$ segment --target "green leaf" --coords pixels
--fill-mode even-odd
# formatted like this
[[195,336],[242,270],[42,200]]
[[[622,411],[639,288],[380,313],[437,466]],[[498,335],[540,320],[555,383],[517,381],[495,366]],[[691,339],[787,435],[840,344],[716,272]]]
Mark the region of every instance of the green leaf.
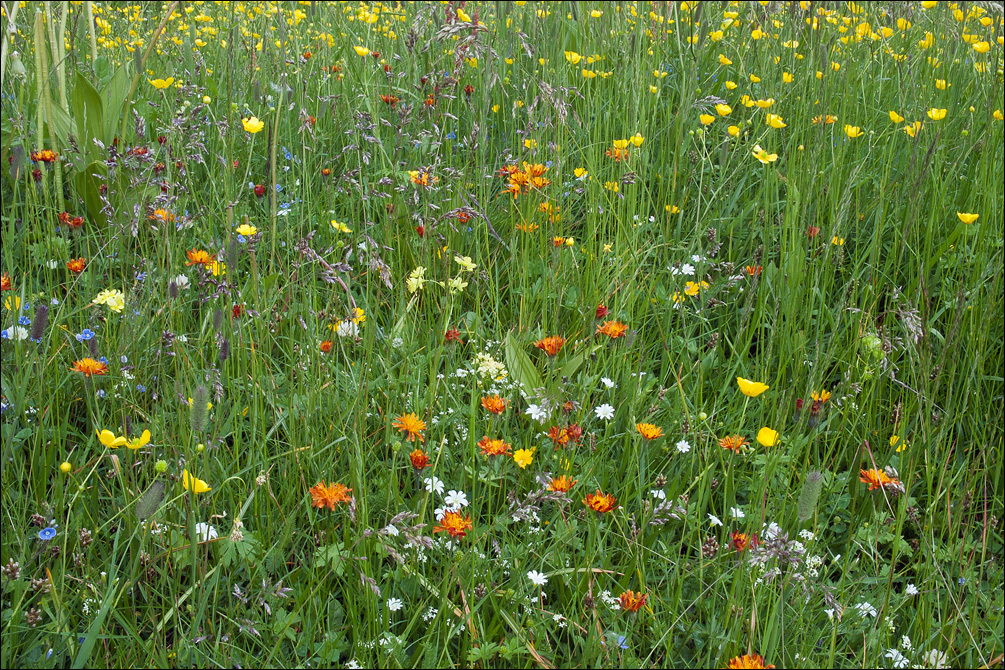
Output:
[[343,553],[344,543],[336,543],[338,544],[319,547],[315,552],[315,566],[321,568],[331,566],[336,575],[341,577],[344,572],[346,561]]
[[70,103],[77,129],[77,137],[78,145],[86,154],[96,150],[92,140],[96,138],[103,139],[103,125],[104,107],[99,92],[83,74],[78,70],[76,74],[76,81],[70,97]]
[[521,346],[516,342],[511,333],[507,333],[505,344],[505,355],[506,365],[511,377],[521,384],[526,392],[530,392],[534,389],[544,387],[544,383],[539,372]]
[[102,213],[103,203],[100,196],[100,189],[107,174],[107,168],[103,163],[96,161],[86,166],[83,170],[75,174],[74,181],[77,193],[84,201],[88,214],[93,222],[103,227],[107,224],[107,217]]

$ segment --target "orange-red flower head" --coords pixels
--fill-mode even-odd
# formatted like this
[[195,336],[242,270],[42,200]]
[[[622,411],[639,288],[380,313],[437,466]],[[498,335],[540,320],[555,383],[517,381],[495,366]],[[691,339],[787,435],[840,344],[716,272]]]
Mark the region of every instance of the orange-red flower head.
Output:
[[417,448],[408,455],[412,465],[417,471],[427,467],[431,467],[431,463],[429,461],[429,455],[421,449]]
[[605,335],[612,339],[623,337],[627,333],[628,327],[626,324],[614,320],[612,321],[605,321],[602,325],[597,328],[596,333]]
[[552,478],[547,487],[549,491],[565,493],[571,490],[571,488],[578,482],[565,475],[560,475],[562,476]]
[[886,487],[896,487],[900,485],[900,481],[889,475],[884,471],[878,469],[860,470],[860,481],[867,484],[870,491]]
[[495,456],[508,455],[511,445],[505,442],[501,439],[492,439],[485,435],[477,444],[480,448],[483,454],[487,456]]
[[481,406],[493,414],[500,414],[506,409],[506,400],[502,398],[497,394],[493,396],[486,396],[481,399]]
[[648,423],[636,423],[636,428],[640,435],[647,440],[653,440],[663,436],[662,428],[656,426]]
[[108,369],[107,364],[98,361],[91,358],[85,358],[75,362],[70,370],[82,373],[85,377],[98,376],[102,376],[106,374]]
[[458,512],[448,511],[444,515],[440,522],[440,525],[434,527],[433,532],[448,532],[451,536],[462,538],[474,527],[470,517],[462,517]]
[[766,665],[762,656],[758,654],[746,654],[731,659],[728,664],[728,668],[734,670],[742,670],[749,669],[753,670],[760,669],[772,669],[776,667],[770,664]]
[[611,494],[605,494],[598,488],[594,494],[589,494],[584,498],[582,503],[594,511],[600,513],[606,513],[612,511],[616,506],[616,498]]
[[333,483],[327,486],[322,479],[317,485],[309,489],[312,499],[312,507],[321,508],[327,507],[334,512],[337,504],[350,502],[352,499],[351,492],[353,491],[344,485]]
[[186,255],[189,261],[186,265],[193,265],[198,264],[208,266],[215,261],[215,255],[209,253],[203,250],[191,249],[193,250],[186,251]]
[[407,433],[406,441],[411,441],[418,440],[424,443],[424,437],[420,432],[426,429],[426,424],[413,413],[408,414],[403,414],[392,422],[392,426],[403,432]]
[[720,446],[725,449],[730,450],[736,453],[740,453],[741,449],[747,444],[745,437],[738,435],[733,435],[722,438],[718,441]]
[[86,265],[86,259],[82,257],[66,262],[66,268],[75,274],[80,274],[85,269]]
[[647,598],[647,594],[639,592],[638,593],[628,590],[621,594],[619,598],[621,609],[628,612],[636,612],[644,606]]
[[740,552],[757,546],[759,542],[756,534],[750,535],[740,532],[734,532],[730,534],[731,542],[734,549]]
[[556,335],[552,336],[546,337],[534,343],[534,346],[546,352],[550,356],[555,356],[559,353],[566,341],[565,339]]

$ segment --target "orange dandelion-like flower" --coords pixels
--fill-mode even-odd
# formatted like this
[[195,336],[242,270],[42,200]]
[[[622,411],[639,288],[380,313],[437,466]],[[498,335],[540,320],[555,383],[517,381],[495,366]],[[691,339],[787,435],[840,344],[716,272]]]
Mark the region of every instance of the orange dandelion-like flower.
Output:
[[821,228],[814,226],[809,226],[807,230],[807,234],[809,238],[814,238],[819,235]]
[[597,328],[596,333],[605,335],[612,339],[624,337],[628,329],[628,325],[615,320],[613,321],[605,321],[602,325]]
[[622,610],[633,613],[636,612],[644,606],[648,595],[640,592],[636,593],[631,590],[627,590],[619,596],[620,605]]
[[158,208],[153,210],[153,211],[149,217],[150,220],[161,222],[170,222],[175,220],[175,215],[168,210],[162,208]]
[[75,274],[79,274],[85,269],[86,263],[86,259],[82,257],[68,261],[65,264],[68,270],[69,270]]
[[481,403],[482,407],[494,414],[500,414],[506,409],[506,400],[502,398],[497,394],[491,397],[487,396],[482,398]]
[[54,151],[47,149],[35,152],[31,152],[30,156],[33,161],[49,163],[55,162],[58,156]]
[[629,152],[627,148],[612,147],[605,152],[607,156],[611,158],[616,162],[620,162],[629,158]]
[[760,275],[763,267],[759,265],[755,266],[751,265],[746,265],[746,271],[751,277]]
[[720,446],[725,449],[730,450],[736,453],[740,453],[741,449],[747,444],[746,438],[739,435],[733,435],[722,438],[718,441]]
[[101,376],[106,375],[108,369],[107,364],[98,361],[91,358],[85,358],[75,362],[70,370],[82,373],[86,377],[91,377],[92,375]]
[[12,290],[12,281],[10,275],[7,273],[3,273],[0,277],[0,290],[4,291],[8,291]]
[[546,337],[534,343],[534,346],[546,352],[550,356],[555,356],[559,353],[566,341],[565,339],[556,335],[552,336]]
[[416,448],[409,455],[410,460],[412,465],[417,471],[427,467],[431,467],[431,463],[429,461],[429,457],[427,453],[420,449]]
[[67,226],[72,229],[79,229],[83,226],[85,221],[83,216],[77,216],[72,218],[67,222]]
[[352,498],[351,495],[352,490],[341,484],[334,483],[326,486],[323,479],[317,485],[309,489],[312,500],[312,507],[321,508],[328,507],[331,511],[335,510],[337,504],[350,502]]
[[770,664],[766,665],[762,656],[758,654],[746,654],[731,659],[728,664],[728,668],[733,670],[754,669],[772,669],[776,667]]
[[185,252],[189,262],[185,264],[188,266],[198,264],[208,266],[215,261],[215,255],[209,253],[203,250],[193,249]]
[[759,542],[756,534],[750,535],[740,532],[732,532],[730,536],[731,543],[734,549],[740,552],[757,546]]
[[448,532],[451,536],[463,538],[469,530],[473,529],[473,524],[470,517],[463,517],[457,512],[449,511],[444,514],[439,525],[434,527],[433,532]]
[[445,332],[444,337],[444,343],[454,341],[463,344],[463,341],[461,337],[461,333],[454,327],[451,327]]
[[333,347],[333,342],[330,340],[325,340],[320,343],[319,347],[321,352],[325,354],[329,353]]
[[553,442],[556,449],[560,448],[570,441],[570,436],[568,430],[564,427],[552,426],[548,432],[548,436]]
[[539,228],[538,224],[532,223],[520,223],[515,226],[517,230],[527,233],[532,233],[536,232]]
[[393,95],[384,94],[380,94],[381,101],[385,103],[394,108],[399,101],[397,97]]
[[565,493],[571,490],[571,488],[578,482],[565,475],[560,475],[562,476],[552,478],[547,487],[549,491]]
[[407,432],[406,440],[411,441],[418,440],[424,443],[424,437],[420,432],[426,429],[426,424],[413,413],[400,415],[391,425],[402,432]]
[[860,481],[867,484],[870,491],[890,486],[899,486],[901,481],[890,476],[882,470],[874,469],[860,470]]
[[331,169],[329,168],[322,168],[321,172],[322,176],[327,177],[331,175]]
[[600,513],[606,513],[612,511],[616,506],[616,498],[611,494],[605,494],[598,488],[594,494],[587,494],[582,503],[594,511]]
[[649,440],[657,439],[663,435],[662,428],[656,426],[652,424],[644,423],[636,423],[636,428],[639,433],[644,439]]
[[505,442],[501,439],[492,439],[485,435],[477,444],[480,448],[483,454],[487,456],[495,456],[508,455],[511,445]]

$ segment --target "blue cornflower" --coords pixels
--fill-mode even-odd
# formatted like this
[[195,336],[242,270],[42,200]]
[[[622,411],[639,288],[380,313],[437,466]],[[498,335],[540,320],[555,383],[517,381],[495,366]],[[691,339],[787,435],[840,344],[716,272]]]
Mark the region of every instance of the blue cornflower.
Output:
[[51,527],[48,527],[43,529],[38,532],[38,537],[40,540],[47,541],[52,539],[56,536],[57,532],[55,528]]

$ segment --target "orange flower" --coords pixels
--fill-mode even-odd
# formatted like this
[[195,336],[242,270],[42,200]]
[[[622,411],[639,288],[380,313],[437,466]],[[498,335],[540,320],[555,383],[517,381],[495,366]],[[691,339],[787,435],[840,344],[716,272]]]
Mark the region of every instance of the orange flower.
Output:
[[85,358],[75,362],[71,369],[72,371],[81,372],[85,377],[89,377],[93,375],[104,376],[107,372],[108,368],[106,364],[90,358]]
[[448,511],[443,516],[438,526],[434,527],[433,532],[448,532],[451,536],[463,538],[469,530],[473,529],[473,524],[470,517],[462,517],[458,512]]
[[622,610],[634,613],[644,606],[647,598],[647,594],[639,592],[638,593],[628,590],[620,595],[619,599]]
[[86,259],[82,257],[66,262],[67,269],[76,274],[80,274],[85,268],[86,264]]
[[496,414],[500,414],[506,409],[506,400],[502,398],[497,394],[491,397],[487,396],[481,399],[481,405],[490,412]]
[[860,470],[860,481],[869,485],[868,490],[874,490],[889,486],[896,486],[900,484],[899,480],[890,476],[882,470],[874,469]]
[[757,654],[750,655],[746,654],[745,655],[732,658],[728,664],[728,668],[737,670],[748,669],[771,669],[776,667],[773,665],[765,665],[763,657]]
[[552,336],[546,337],[534,343],[534,346],[546,352],[550,356],[556,356],[564,345],[566,340],[558,335]]
[[385,103],[394,108],[399,101],[399,100],[396,96],[385,94],[380,94],[380,99]]
[[592,510],[599,513],[606,513],[612,511],[616,506],[616,498],[611,494],[605,494],[598,488],[594,494],[588,494],[581,502]]
[[570,437],[568,429],[564,427],[552,426],[548,432],[548,437],[552,439],[556,449],[565,445],[570,441]]
[[156,208],[148,218],[155,221],[162,222],[170,222],[175,220],[175,215],[168,210],[161,208]]
[[547,487],[549,491],[556,492],[560,492],[564,493],[569,491],[577,482],[577,480],[573,480],[565,475],[560,475],[562,476],[552,478]]
[[756,534],[749,536],[747,534],[739,532],[732,532],[730,537],[733,548],[740,552],[747,550],[745,549],[756,547],[759,542]]
[[0,290],[4,291],[8,291],[12,290],[12,281],[10,275],[7,273],[3,273],[0,277]]
[[402,432],[407,432],[406,440],[411,441],[418,440],[424,443],[424,437],[420,432],[426,429],[426,424],[413,413],[400,415],[391,425]]
[[326,176],[324,177],[330,176],[331,172],[331,168],[323,168],[321,171],[322,176]]
[[312,499],[312,507],[321,508],[327,507],[332,511],[336,510],[336,505],[340,503],[346,503],[352,500],[351,494],[352,490],[341,484],[334,483],[326,486],[323,479],[317,485],[309,489]]
[[612,147],[605,152],[608,157],[612,158],[615,162],[619,162],[623,160],[627,160],[629,157],[629,152],[627,148]]
[[206,266],[208,266],[215,261],[215,255],[209,253],[203,250],[193,249],[185,252],[189,262],[185,264],[188,266],[196,264],[200,264]]
[[52,150],[45,149],[37,152],[31,152],[30,156],[32,161],[39,162],[51,163],[55,161],[58,155]]
[[636,428],[639,433],[645,440],[653,440],[663,436],[662,428],[656,426],[652,424],[644,423],[636,423]]
[[452,341],[455,341],[463,345],[460,332],[454,327],[450,327],[445,333],[444,338],[444,343]]
[[480,448],[483,454],[487,456],[493,456],[508,455],[511,445],[505,442],[501,439],[492,439],[485,435],[477,444]]
[[606,321],[596,329],[596,334],[600,334],[607,335],[609,338],[614,339],[625,336],[629,326],[618,321],[614,320],[615,321]]
[[320,343],[320,351],[325,354],[329,353],[333,347],[333,342],[330,340],[325,340]]
[[758,265],[757,266],[747,265],[746,270],[749,276],[756,276],[760,275],[762,270],[762,266]]
[[722,448],[733,451],[736,453],[740,453],[741,449],[747,444],[745,437],[738,435],[734,435],[725,437],[719,440],[719,444]]
[[427,467],[431,467],[431,463],[429,463],[429,458],[428,454],[420,449],[416,448],[409,455],[412,465],[417,471]]

